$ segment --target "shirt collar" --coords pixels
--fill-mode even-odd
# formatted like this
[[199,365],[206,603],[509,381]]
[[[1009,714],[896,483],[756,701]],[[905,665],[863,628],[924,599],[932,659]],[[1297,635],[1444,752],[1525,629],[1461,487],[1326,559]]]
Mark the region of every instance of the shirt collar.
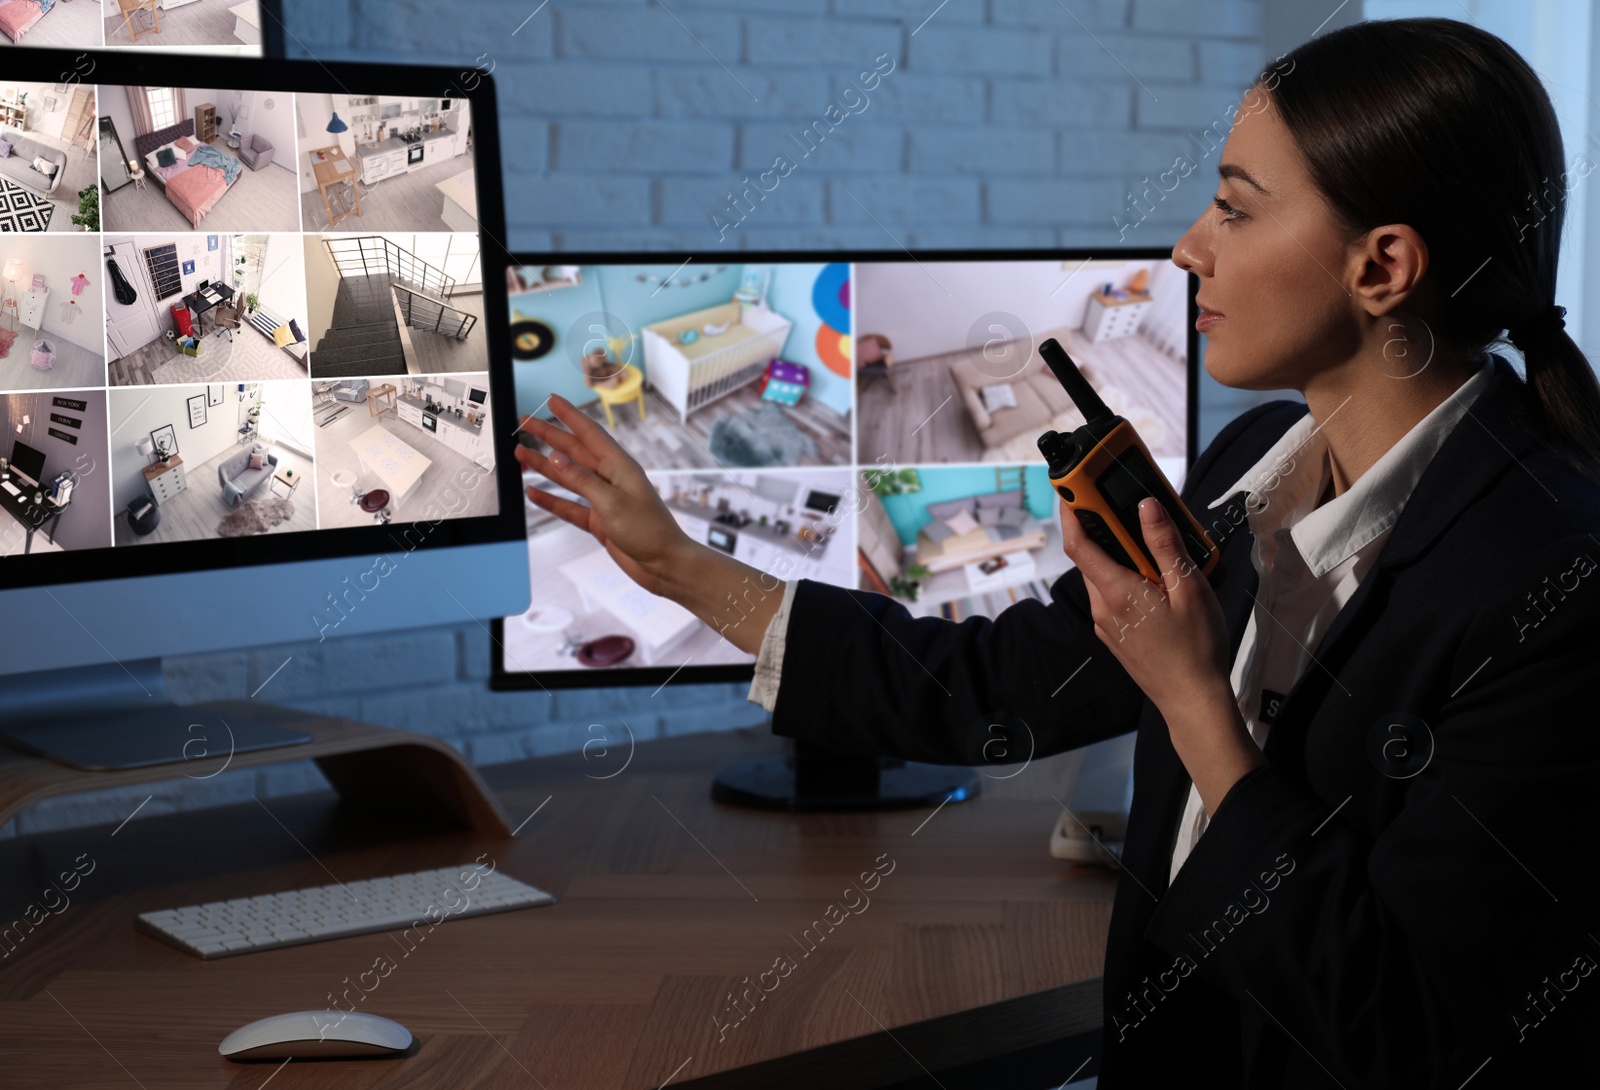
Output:
[[1295,422],[1261,459],[1207,506],[1213,509],[1240,491],[1247,491],[1246,508],[1252,531],[1259,536],[1288,522],[1290,535],[1313,577],[1320,578],[1393,526],[1423,471],[1470,405],[1493,378],[1493,356],[1486,356],[1478,370],[1444,401],[1422,419],[1353,483],[1349,490],[1295,519],[1293,514],[1320,496],[1328,475],[1328,449],[1321,425],[1308,413]]

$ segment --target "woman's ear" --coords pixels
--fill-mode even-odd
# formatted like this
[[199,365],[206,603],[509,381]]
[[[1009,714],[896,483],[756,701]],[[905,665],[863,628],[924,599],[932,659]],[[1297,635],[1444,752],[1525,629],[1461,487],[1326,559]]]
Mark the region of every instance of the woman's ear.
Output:
[[1357,267],[1351,291],[1357,302],[1372,315],[1381,316],[1401,306],[1418,290],[1429,267],[1429,256],[1426,244],[1418,232],[1407,224],[1391,224],[1372,229],[1357,243],[1353,257]]

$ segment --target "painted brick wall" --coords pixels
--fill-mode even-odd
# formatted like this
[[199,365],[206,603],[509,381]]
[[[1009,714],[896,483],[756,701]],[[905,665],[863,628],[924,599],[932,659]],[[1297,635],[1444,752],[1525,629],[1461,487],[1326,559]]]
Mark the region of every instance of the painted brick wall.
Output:
[[[829,0],[676,0],[667,7],[645,0],[477,0],[435,20],[436,6],[413,0],[285,0],[289,53],[298,56],[492,66],[500,92],[512,250],[1016,246],[1105,243],[1119,238],[1111,217],[1125,208],[1127,194],[1196,149],[1189,136],[1216,122],[1263,62],[1261,0]],[[722,237],[710,218],[747,177],[754,178],[785,150],[797,164],[739,228]],[[1187,182],[1151,213],[1127,239],[1163,246],[1202,209],[1208,180]],[[790,137],[825,117],[834,103],[845,119],[804,158]],[[849,89],[881,54],[894,66],[872,90]]]
[[[820,0],[675,0],[667,7],[641,0],[479,0],[444,8],[429,0],[284,0],[290,56],[491,67],[500,91],[511,250],[988,247],[1114,244],[1170,245],[1213,196],[1215,152],[1166,195],[1159,179],[1180,154],[1198,156],[1206,129],[1225,135],[1224,114],[1264,63],[1262,0]],[[182,702],[247,696],[444,736],[480,765],[570,750],[625,720],[639,738],[748,725],[766,715],[744,699],[748,684],[493,695],[485,689],[490,650],[486,632],[470,626],[173,660],[165,665],[170,689]],[[158,785],[145,813],[311,789],[322,780],[307,764]],[[143,788],[44,804],[0,834],[120,819],[153,792]],[[737,227],[722,233],[711,216],[782,152],[797,164]],[[1204,380],[1201,446],[1251,400]],[[834,103],[843,120],[806,156],[792,139],[825,117]],[[894,67],[869,91],[851,85],[882,53]]]

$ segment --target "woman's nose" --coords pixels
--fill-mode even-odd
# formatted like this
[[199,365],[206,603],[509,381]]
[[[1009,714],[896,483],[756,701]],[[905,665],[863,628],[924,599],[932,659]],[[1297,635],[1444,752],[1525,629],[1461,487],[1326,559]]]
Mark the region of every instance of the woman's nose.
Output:
[[1202,214],[1180,238],[1173,248],[1171,259],[1178,267],[1202,277],[1210,276],[1212,254],[1204,241],[1202,225],[1204,217]]

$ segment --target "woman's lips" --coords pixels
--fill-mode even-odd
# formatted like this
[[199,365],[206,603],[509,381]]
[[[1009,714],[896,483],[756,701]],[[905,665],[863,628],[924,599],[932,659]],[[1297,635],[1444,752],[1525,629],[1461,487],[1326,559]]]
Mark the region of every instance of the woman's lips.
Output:
[[1202,309],[1194,324],[1197,331],[1204,332],[1211,329],[1223,320],[1225,316],[1221,313]]

